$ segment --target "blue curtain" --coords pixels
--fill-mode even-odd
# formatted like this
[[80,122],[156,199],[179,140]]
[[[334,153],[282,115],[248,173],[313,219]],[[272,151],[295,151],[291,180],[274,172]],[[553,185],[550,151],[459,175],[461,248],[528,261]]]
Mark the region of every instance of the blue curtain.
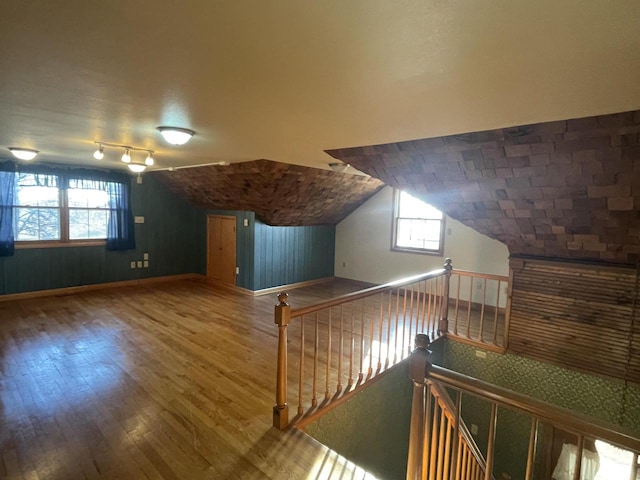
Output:
[[0,164],[0,257],[10,256],[14,255],[13,211],[15,180],[15,167],[12,162]]
[[109,197],[109,204],[110,212],[108,224],[106,248],[109,250],[122,250],[135,249],[135,243],[134,222],[132,212],[130,206],[130,184],[129,177],[127,176],[121,181],[112,181],[106,182],[106,186]]

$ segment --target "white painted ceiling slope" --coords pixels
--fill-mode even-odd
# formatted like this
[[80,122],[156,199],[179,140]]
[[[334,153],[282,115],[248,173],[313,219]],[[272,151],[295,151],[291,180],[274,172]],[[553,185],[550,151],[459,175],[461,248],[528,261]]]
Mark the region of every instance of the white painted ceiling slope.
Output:
[[[159,167],[260,159],[324,168],[333,160],[322,150],[446,135],[516,125],[631,110],[640,108],[640,1],[528,0],[406,0],[277,1],[73,0],[44,1],[2,0],[0,7],[0,157],[9,157],[8,146],[38,148],[40,161],[116,166],[121,152],[108,150],[104,161],[93,161],[94,141],[114,142],[155,149]],[[161,124],[191,128],[198,133],[188,145],[179,148],[166,145],[154,129]]]

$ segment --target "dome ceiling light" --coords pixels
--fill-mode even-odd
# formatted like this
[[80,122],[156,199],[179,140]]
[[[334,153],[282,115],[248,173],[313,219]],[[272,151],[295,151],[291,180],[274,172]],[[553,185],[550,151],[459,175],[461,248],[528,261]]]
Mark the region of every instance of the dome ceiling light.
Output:
[[183,145],[187,143],[195,133],[194,131],[189,129],[177,127],[159,126],[157,128],[165,140],[169,143],[173,145]]
[[38,150],[24,148],[14,147],[9,147],[9,149],[14,156],[19,159],[27,161],[32,160],[36,157],[39,152]]

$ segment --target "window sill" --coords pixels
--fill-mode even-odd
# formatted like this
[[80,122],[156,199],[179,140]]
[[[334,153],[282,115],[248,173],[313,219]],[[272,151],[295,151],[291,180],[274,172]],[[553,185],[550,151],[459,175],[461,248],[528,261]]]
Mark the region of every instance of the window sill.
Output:
[[15,242],[15,249],[19,250],[22,249],[32,249],[55,248],[78,247],[101,246],[106,246],[106,240],[87,240],[85,241],[79,240],[67,242],[53,241],[37,241],[29,242],[31,241]]
[[402,247],[391,247],[391,252],[396,252],[416,254],[426,255],[437,256],[443,257],[444,254],[442,250],[432,250],[418,249]]

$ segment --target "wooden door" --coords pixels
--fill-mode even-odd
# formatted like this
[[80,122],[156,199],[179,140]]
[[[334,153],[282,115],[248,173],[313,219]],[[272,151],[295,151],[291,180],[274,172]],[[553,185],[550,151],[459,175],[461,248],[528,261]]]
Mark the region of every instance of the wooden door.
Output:
[[235,285],[236,267],[236,217],[230,216],[207,216],[207,277],[212,280],[224,283]]

